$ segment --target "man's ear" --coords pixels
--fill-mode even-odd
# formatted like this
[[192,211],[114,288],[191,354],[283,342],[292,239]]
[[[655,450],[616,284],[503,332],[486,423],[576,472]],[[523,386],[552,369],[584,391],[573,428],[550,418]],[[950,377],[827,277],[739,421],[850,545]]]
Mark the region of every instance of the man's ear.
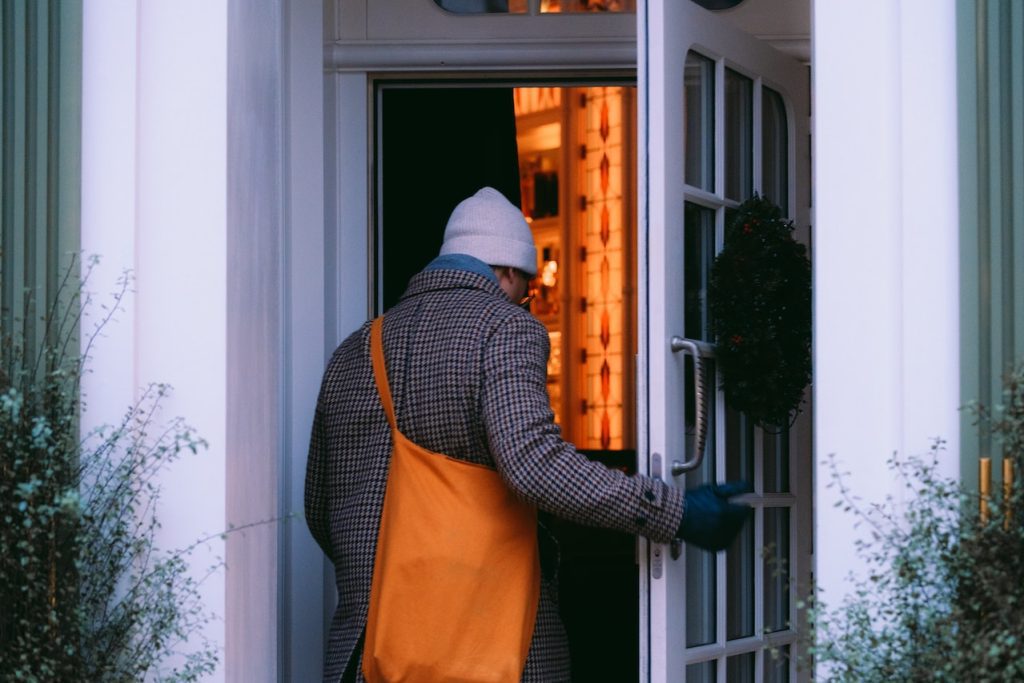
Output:
[[513,268],[509,266],[492,266],[494,272],[500,283],[503,279],[512,280],[513,278]]
[[495,266],[493,269],[498,280],[499,286],[508,298],[512,300],[515,285],[514,268],[507,266]]

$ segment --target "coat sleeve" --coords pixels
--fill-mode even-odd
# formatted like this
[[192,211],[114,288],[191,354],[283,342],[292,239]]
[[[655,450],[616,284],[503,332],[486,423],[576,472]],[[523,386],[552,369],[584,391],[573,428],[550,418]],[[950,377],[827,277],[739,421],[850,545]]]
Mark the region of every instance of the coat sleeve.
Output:
[[327,450],[322,411],[323,390],[318,401],[313,423],[308,454],[304,487],[304,511],[307,525],[313,537],[328,557],[332,557],[327,500],[326,481],[327,465],[325,461]]
[[659,542],[667,542],[675,535],[683,514],[683,495],[680,490],[661,481],[641,475],[630,476],[589,460],[561,438],[559,427],[554,422],[546,387],[546,377],[549,343],[546,329],[529,314],[517,312],[494,329],[484,351],[482,398],[482,414],[490,448],[498,470],[505,481],[518,495],[548,512],[578,523],[640,534]]

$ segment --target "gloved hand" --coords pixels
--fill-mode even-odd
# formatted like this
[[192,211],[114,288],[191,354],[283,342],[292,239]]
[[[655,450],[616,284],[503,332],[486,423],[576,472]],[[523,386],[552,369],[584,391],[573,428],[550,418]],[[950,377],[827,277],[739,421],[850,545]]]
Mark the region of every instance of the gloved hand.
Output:
[[687,490],[685,500],[685,510],[681,524],[677,532],[677,537],[706,550],[719,551],[727,548],[742,528],[745,522],[752,517],[753,509],[747,504],[730,503],[727,498],[751,491],[750,486],[745,482],[729,482],[724,484],[706,484]]

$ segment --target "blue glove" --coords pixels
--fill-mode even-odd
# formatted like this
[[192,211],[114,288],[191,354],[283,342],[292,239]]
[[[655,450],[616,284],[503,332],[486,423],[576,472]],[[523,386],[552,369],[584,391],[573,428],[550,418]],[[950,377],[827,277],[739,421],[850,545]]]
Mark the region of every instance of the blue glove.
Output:
[[753,510],[748,504],[739,504],[728,502],[730,497],[749,492],[752,488],[745,482],[730,482],[723,484],[705,484],[686,491],[684,516],[677,532],[678,538],[709,551],[720,551],[729,546],[748,519],[752,517]]

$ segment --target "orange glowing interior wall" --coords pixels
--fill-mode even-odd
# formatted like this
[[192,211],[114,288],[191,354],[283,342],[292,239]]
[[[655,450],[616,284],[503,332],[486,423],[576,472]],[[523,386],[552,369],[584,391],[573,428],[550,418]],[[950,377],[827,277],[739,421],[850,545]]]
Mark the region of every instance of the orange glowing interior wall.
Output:
[[534,284],[532,311],[548,330],[552,348],[548,369],[548,387],[553,409],[566,437],[585,449],[616,450],[635,447],[633,432],[632,359],[635,352],[634,293],[631,264],[635,232],[632,208],[631,89],[620,87],[522,88],[515,90],[523,211],[532,228],[538,248],[538,277]]
[[[541,13],[599,12],[633,12],[636,8],[635,0],[539,0],[538,8]],[[507,10],[511,13],[529,13],[529,0],[509,0]]]

